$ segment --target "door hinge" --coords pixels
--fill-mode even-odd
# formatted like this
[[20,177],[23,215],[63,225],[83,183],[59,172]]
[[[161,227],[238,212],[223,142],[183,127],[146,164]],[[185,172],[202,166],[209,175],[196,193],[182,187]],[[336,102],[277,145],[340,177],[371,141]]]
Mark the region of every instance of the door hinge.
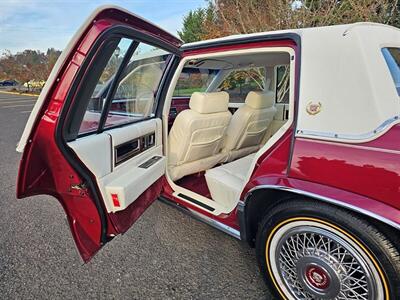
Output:
[[82,191],[86,191],[87,189],[87,187],[85,183],[81,183],[77,184],[71,184],[70,187],[70,191],[75,190]]

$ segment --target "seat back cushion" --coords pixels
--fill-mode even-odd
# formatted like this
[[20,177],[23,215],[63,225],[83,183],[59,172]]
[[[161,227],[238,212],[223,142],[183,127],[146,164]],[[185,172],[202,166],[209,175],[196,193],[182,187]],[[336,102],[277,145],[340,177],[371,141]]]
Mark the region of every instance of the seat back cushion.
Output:
[[182,111],[176,118],[169,135],[168,164],[170,167],[179,166],[183,164],[203,159],[218,154],[221,150],[227,127],[231,118],[231,114],[228,110],[229,95],[223,91],[217,93],[194,93],[190,101],[190,109]]
[[231,117],[230,112],[223,112],[209,115],[200,114],[191,110],[185,110],[178,115],[170,132],[169,137],[169,165],[178,165],[207,157],[220,152],[224,136]]
[[233,116],[227,131],[227,135],[224,146],[224,151],[229,151],[242,149],[248,147],[256,146],[260,145],[267,129],[273,120],[276,110],[274,106],[274,94],[271,90],[267,92],[250,92],[247,97],[245,104],[237,110]]

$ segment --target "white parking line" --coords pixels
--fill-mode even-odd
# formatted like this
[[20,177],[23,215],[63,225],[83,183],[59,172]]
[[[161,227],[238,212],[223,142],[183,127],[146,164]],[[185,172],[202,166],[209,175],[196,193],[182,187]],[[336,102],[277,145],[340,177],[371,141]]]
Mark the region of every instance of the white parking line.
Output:
[[34,106],[34,104],[23,104],[19,105],[12,105],[4,106],[0,106],[0,108],[8,108],[23,107],[30,106]]
[[30,100],[34,101],[38,99],[34,98],[20,97],[19,97],[9,97],[5,98],[0,98],[0,102],[6,101],[17,100],[15,101],[22,100]]
[[16,104],[26,102],[34,102],[37,100],[12,100],[14,101],[0,102],[1,106],[3,104]]

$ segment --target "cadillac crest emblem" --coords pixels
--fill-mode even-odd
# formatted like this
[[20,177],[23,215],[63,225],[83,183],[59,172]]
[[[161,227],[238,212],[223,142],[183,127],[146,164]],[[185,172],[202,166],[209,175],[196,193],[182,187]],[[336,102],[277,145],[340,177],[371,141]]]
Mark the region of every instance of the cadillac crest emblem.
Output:
[[314,103],[311,101],[307,103],[306,109],[307,113],[311,115],[315,115],[319,113],[321,110],[322,105],[321,102]]

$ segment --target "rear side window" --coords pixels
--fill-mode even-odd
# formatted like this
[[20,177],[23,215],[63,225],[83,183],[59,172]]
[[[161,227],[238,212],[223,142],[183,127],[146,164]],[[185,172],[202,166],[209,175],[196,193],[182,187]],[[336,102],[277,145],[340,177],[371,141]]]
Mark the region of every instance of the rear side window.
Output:
[[400,48],[383,48],[382,51],[384,57],[387,64],[392,77],[396,87],[398,95],[400,96]]
[[276,84],[275,88],[276,96],[276,103],[282,103],[287,104],[289,103],[290,73],[290,66],[288,65],[280,65],[275,68],[276,72],[275,76],[276,80],[275,79]]

